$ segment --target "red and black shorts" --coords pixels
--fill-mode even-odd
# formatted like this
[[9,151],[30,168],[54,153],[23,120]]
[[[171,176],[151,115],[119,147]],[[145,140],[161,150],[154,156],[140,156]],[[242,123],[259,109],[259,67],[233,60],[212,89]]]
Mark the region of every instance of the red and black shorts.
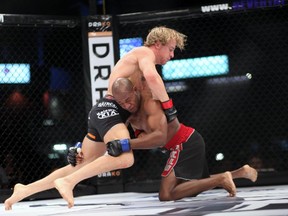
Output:
[[176,178],[186,180],[199,179],[206,178],[210,176],[206,159],[205,147],[205,143],[203,138],[200,133],[195,130],[186,142],[176,145],[174,149],[170,151],[170,156],[168,160],[165,168],[162,174],[163,177],[167,176],[173,168],[175,173]]

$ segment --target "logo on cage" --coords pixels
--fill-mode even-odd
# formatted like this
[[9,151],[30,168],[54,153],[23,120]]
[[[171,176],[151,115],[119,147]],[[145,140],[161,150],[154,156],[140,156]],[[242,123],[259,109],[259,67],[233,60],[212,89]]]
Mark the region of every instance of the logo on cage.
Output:
[[284,0],[276,0],[278,1],[272,0],[265,1],[251,0],[244,0],[240,1],[236,1],[232,2],[232,6],[231,7],[228,3],[211,5],[201,6],[201,12],[205,13],[222,11],[231,10],[231,9],[236,10],[240,10],[253,9],[269,7],[283,6],[287,5],[286,4]]
[[111,16],[103,15],[101,16],[93,17],[90,17],[90,21],[88,23],[88,31],[90,32],[94,32],[94,31],[98,32],[111,31]]
[[88,38],[89,48],[90,70],[91,84],[92,98],[93,104],[97,102],[99,98],[103,98],[107,89],[108,84],[108,80],[110,76],[111,70],[114,65],[114,57],[113,38],[112,29],[110,29],[111,25],[111,16],[99,16],[91,18],[88,24]]
[[114,177],[119,177],[121,174],[121,170],[114,170],[116,171],[111,171],[102,173],[97,175],[99,178]]
[[4,15],[2,14],[0,14],[0,23],[4,23]]

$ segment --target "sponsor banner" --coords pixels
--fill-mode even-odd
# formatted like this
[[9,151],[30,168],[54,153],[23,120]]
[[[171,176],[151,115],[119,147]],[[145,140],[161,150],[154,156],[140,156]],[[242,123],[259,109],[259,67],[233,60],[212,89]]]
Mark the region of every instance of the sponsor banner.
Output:
[[92,16],[88,18],[88,45],[90,68],[91,91],[92,95],[92,105],[95,105],[97,101],[101,98],[106,94],[108,85],[108,81],[112,68],[115,64],[114,55],[113,39],[112,28],[112,17],[107,15],[100,15],[98,16]]
[[[114,53],[113,39],[112,26],[112,16],[106,15],[100,15],[96,16],[92,16],[88,17],[88,43],[90,75],[91,88],[92,102],[92,107],[101,98],[107,93],[108,83],[111,71],[115,64]],[[115,170],[102,173],[97,176],[97,185],[107,185],[118,184],[122,185],[122,170]],[[116,115],[113,109],[108,109],[98,114],[98,118],[106,118],[107,116]],[[99,104],[99,106],[107,106],[107,104]]]
[[232,1],[228,3],[229,2],[219,4],[203,5],[201,7],[201,12],[204,13],[218,12],[231,10],[232,11],[246,10],[253,9],[257,9],[271,7],[281,7],[287,5],[287,3],[285,3],[285,0],[276,0],[278,1],[272,0],[243,0],[239,1],[235,0],[237,1]]

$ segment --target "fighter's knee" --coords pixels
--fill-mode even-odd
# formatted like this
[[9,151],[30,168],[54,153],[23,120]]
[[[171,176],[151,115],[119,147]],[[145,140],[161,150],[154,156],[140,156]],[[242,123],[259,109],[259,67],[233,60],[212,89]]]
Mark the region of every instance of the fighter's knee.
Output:
[[132,166],[134,163],[134,157],[132,156],[133,157],[129,156],[130,157],[126,159],[124,166],[124,168],[128,168]]
[[159,201],[169,201],[173,200],[170,194],[171,193],[165,193],[160,191],[158,195]]
[[132,166],[134,163],[134,157],[132,152],[127,152],[129,153],[124,153],[120,156],[119,157],[120,160],[118,160],[122,163],[120,165],[122,169],[128,168]]

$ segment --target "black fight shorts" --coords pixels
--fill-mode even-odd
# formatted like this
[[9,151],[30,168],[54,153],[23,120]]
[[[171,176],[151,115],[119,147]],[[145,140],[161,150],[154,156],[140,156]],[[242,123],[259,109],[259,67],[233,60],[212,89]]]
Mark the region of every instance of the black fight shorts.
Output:
[[175,176],[180,179],[186,180],[201,179],[210,177],[206,158],[205,147],[205,143],[203,138],[200,133],[199,133],[195,130],[194,132],[188,140],[182,145],[183,149],[179,153],[178,161],[177,162],[174,168]]
[[111,128],[117,124],[126,122],[131,113],[121,107],[114,99],[102,98],[92,107],[92,108],[89,113],[88,118],[88,132],[87,137],[92,140],[94,141],[98,141],[102,142],[104,136]]

